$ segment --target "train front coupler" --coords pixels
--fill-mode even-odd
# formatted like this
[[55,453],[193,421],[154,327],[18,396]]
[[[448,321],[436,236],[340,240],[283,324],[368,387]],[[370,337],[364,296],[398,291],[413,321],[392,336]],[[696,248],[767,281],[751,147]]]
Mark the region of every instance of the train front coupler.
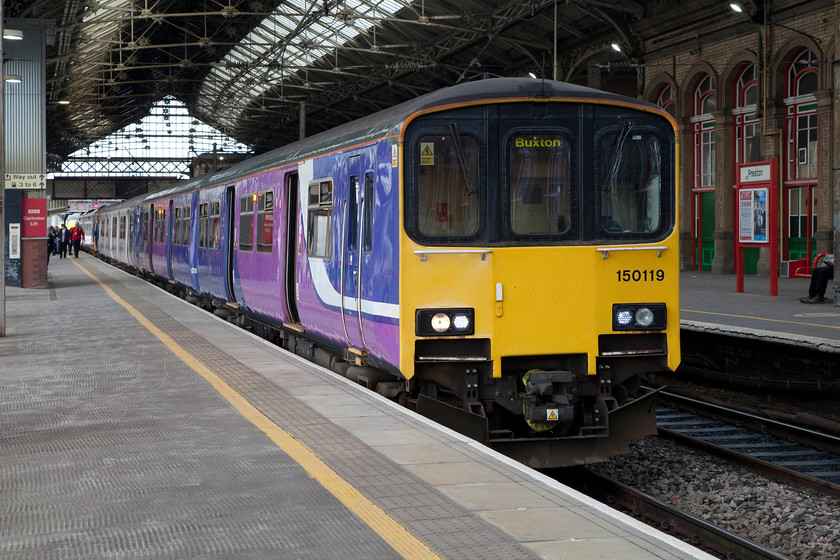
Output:
[[572,402],[573,387],[575,383],[574,375],[569,371],[554,371],[532,370],[523,375],[523,382],[525,386],[525,394],[523,398],[523,414],[527,423],[534,431],[539,432],[553,430],[561,434],[566,432],[574,422],[575,416],[575,408]]

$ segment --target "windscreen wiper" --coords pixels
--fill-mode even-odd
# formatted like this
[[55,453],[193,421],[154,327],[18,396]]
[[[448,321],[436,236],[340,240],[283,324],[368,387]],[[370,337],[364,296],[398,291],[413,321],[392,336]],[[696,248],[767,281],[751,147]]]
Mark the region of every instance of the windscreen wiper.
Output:
[[621,155],[624,143],[634,125],[633,121],[626,121],[618,135],[617,135],[613,144],[608,165],[608,169],[601,187],[601,191],[609,193],[613,192],[614,182],[621,160]]
[[467,168],[464,154],[461,145],[457,125],[454,123],[449,123],[448,126],[452,135],[454,144],[460,167],[464,176],[466,187],[466,194],[475,194],[475,188]]

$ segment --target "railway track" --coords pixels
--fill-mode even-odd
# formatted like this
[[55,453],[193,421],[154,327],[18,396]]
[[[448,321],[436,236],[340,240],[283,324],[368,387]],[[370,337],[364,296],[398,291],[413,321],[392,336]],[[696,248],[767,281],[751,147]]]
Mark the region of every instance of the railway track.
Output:
[[786,482],[815,490],[829,496],[840,497],[840,438],[830,435],[668,392],[661,391],[658,398],[657,424],[660,435],[713,454]]
[[[840,438],[757,415],[743,412],[665,391],[660,391],[657,420],[660,436],[697,449],[704,454],[723,457],[728,461],[774,478],[785,484],[807,488],[826,496],[840,497]],[[631,514],[714,555],[731,560],[777,560],[788,557],[751,541],[740,526],[741,535],[714,524],[680,509],[661,497],[653,497],[640,490],[612,479],[596,468],[583,467],[553,474],[562,482],[576,488],[590,496]]]
[[784,556],[687,513],[662,501],[596,472],[589,467],[580,467],[572,469],[564,469],[562,473],[556,473],[558,480],[616,508],[621,509],[646,522],[711,554],[730,560],[790,560]]

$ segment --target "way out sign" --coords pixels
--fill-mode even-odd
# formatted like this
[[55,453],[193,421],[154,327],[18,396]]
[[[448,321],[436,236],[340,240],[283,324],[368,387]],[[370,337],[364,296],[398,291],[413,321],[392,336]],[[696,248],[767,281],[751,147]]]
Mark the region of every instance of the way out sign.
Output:
[[41,190],[46,189],[46,174],[4,174],[4,189],[30,190]]

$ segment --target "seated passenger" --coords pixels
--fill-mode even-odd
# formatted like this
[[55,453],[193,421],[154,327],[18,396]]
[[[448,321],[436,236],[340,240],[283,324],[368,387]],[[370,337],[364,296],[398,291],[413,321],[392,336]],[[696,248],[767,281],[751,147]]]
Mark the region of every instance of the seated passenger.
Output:
[[811,304],[823,303],[825,294],[829,280],[834,278],[834,264],[832,259],[826,258],[821,266],[815,267],[811,273],[811,280],[809,286],[809,293],[808,297],[799,298],[799,302]]

